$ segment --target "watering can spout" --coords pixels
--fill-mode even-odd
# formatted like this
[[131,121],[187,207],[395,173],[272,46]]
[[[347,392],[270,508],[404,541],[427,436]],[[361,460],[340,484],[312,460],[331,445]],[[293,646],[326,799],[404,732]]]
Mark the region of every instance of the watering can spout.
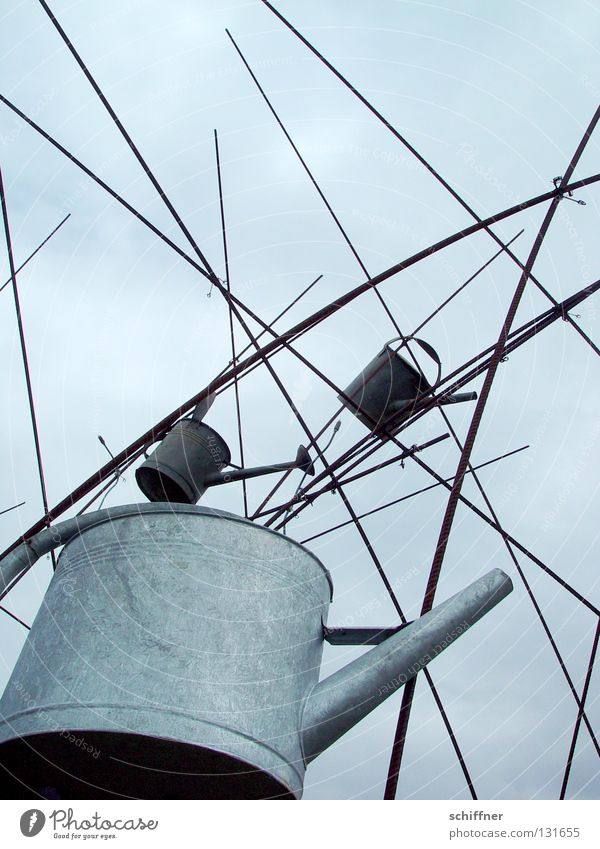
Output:
[[305,762],[309,763],[388,697],[412,678],[433,659],[512,591],[512,581],[502,570],[494,569],[466,588],[381,643],[359,658],[315,686],[306,701],[302,724],[302,742]]

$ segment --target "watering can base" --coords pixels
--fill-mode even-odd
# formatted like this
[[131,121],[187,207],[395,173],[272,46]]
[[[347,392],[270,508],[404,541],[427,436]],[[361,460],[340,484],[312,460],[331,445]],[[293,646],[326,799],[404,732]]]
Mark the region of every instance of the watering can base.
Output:
[[[123,732],[74,730],[36,734],[6,742],[1,747],[0,773],[4,799],[46,798],[55,799],[228,799],[295,799],[296,794],[270,774],[234,756],[210,748],[164,738]],[[68,734],[84,742],[86,750],[69,740]]]

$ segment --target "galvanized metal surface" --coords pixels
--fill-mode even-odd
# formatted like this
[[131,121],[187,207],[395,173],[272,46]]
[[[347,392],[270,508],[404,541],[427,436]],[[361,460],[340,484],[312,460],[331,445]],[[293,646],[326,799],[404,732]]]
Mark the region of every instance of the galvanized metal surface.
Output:
[[402,687],[512,591],[512,583],[509,577],[499,569],[494,569],[417,620],[317,685],[307,700],[303,718],[303,750],[307,763],[311,761],[392,694]]
[[231,462],[231,455],[227,444],[218,433],[207,425],[193,418],[182,420],[176,424],[146,461],[136,471],[136,480],[143,493],[151,501],[195,504],[207,488],[206,479],[212,474],[216,474]]
[[[195,772],[210,772],[217,752],[247,764],[245,778],[233,780],[224,793],[228,796],[249,795],[258,772],[270,777],[271,794],[301,794],[304,767],[298,733],[300,709],[305,691],[317,681],[323,644],[322,625],[332,593],[327,571],[314,556],[288,538],[234,517],[190,506],[174,511],[172,505],[152,505],[140,516],[134,504],[131,515],[100,523],[74,538],[63,550],[57,571],[0,704],[0,740],[7,741],[18,735],[59,734],[63,729],[77,730],[77,737],[112,733],[145,735],[141,748],[144,768],[129,778],[128,795],[145,797],[148,771],[163,770],[162,794],[169,797],[173,780],[163,754],[164,740],[171,739],[174,756],[180,745],[196,747]],[[114,762],[114,741],[105,739],[98,759],[81,756],[79,791],[94,798],[109,792],[120,766]],[[191,775],[188,783],[192,798],[212,795],[211,776]],[[62,748],[69,764],[74,745],[64,737],[54,741],[53,755],[60,765]],[[12,754],[13,768],[18,769],[28,751],[26,742]],[[48,784],[38,763],[30,778],[37,779],[37,791]],[[160,745],[154,764],[148,753]],[[62,776],[70,796],[72,781]]]
[[432,622],[414,622],[338,674],[318,684],[326,618],[332,590],[329,574],[316,557],[291,539],[228,514],[188,505],[151,504],[108,511],[64,546],[54,578],[0,704],[0,760],[10,776],[8,794],[18,797],[32,794],[71,798],[110,796],[202,798],[300,797],[306,763],[406,681],[509,591],[510,581],[497,570],[431,613]]
[[[20,537],[13,541],[2,553],[1,557],[15,548],[21,540],[35,534],[109,477],[136,451],[149,445],[164,434],[178,419],[234,378],[282,347],[287,347],[297,353],[289,344],[288,340],[296,338],[339,310],[370,289],[427,257],[495,223],[560,195],[600,181],[600,173],[527,200],[464,229],[428,247],[361,284],[301,321],[283,333],[274,334],[275,338],[223,373],[185,403],[179,406],[114,457],[47,512]],[[202,271],[202,267],[125,201],[47,133],[0,93],[0,102],[9,108],[124,206],[198,271]],[[586,297],[590,292],[586,289]]]
[[[387,344],[382,350],[345,389],[339,399],[370,430],[376,431],[392,419],[395,426],[410,417],[417,402],[433,388],[423,374],[410,362]],[[444,404],[475,400],[477,396],[473,391],[446,396],[438,400]],[[438,362],[437,355],[430,345],[426,345]],[[426,344],[419,339],[421,346]]]

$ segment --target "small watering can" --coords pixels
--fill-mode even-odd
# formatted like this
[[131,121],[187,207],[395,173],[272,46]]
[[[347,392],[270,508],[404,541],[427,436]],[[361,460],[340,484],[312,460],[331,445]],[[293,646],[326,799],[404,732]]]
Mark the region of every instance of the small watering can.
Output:
[[[397,339],[391,339],[379,353],[347,387],[339,398],[369,430],[376,431],[391,420],[395,426],[409,418],[417,402],[431,391],[432,387],[422,372],[390,346]],[[442,405],[474,400],[478,397],[474,391],[443,396],[438,400]],[[422,339],[413,339],[438,365],[437,385],[441,375],[441,364],[438,354],[432,346]]]
[[176,423],[163,439],[157,448],[136,471],[136,480],[144,495],[151,501],[195,504],[209,487],[297,468],[309,475],[314,475],[314,466],[306,447],[300,444],[294,461],[249,468],[238,468],[221,471],[230,465],[231,455],[228,445],[218,432],[201,421],[213,401],[210,395],[209,400],[198,405],[191,416]]

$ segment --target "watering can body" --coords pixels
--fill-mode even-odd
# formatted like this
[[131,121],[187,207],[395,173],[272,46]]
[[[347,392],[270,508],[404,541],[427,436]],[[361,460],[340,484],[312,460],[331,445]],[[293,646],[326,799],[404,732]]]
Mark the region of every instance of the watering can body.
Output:
[[[387,344],[368,364],[361,372],[346,388],[340,399],[369,430],[379,432],[391,419],[396,427],[412,415],[415,405],[432,387],[423,374],[414,365]],[[473,391],[442,396],[439,400],[441,404],[447,404],[475,400],[477,396]],[[421,340],[416,340],[423,346],[439,364],[439,358],[433,348]]]
[[65,544],[51,584],[0,703],[0,757],[7,797],[88,798],[300,798],[306,764],[399,687],[510,590],[505,576],[498,572],[472,594],[466,609],[461,599],[446,601],[447,613],[428,624],[424,616],[331,677],[319,682],[324,630],[332,589],[328,572],[313,554],[287,537],[230,514],[194,506],[155,503],[85,516],[88,525]]

